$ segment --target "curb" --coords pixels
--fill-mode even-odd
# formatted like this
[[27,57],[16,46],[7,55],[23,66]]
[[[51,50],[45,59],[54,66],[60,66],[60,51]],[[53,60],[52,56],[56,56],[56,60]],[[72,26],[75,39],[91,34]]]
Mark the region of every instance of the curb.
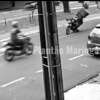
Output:
[[[14,20],[18,20],[26,18],[28,18],[30,14],[28,15],[24,16],[26,15],[14,18],[10,18],[6,20],[6,22],[13,21]],[[69,9],[74,10],[82,8],[80,5],[79,7],[71,8]],[[60,9],[56,11],[58,12],[56,13],[63,12],[63,9]],[[91,5],[90,8],[95,7],[97,6],[95,5]],[[34,17],[38,15],[38,13],[34,13],[33,17],[34,15]],[[5,21],[5,20],[1,20],[0,23],[4,23]]]

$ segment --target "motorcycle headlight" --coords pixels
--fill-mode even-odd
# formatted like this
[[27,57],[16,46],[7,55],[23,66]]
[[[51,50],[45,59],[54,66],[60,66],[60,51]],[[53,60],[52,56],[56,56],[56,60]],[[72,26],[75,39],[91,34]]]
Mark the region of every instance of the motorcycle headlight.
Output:
[[88,41],[88,44],[91,44],[91,41]]
[[2,46],[4,46],[8,43],[6,42],[4,42],[3,41]]

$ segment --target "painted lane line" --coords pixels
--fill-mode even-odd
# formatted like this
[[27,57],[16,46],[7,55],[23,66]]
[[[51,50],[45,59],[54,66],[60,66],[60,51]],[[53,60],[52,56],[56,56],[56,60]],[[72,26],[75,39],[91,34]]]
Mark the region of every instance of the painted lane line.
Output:
[[80,64],[82,67],[87,68],[88,68],[88,65],[84,64]]
[[42,69],[35,72],[36,73],[41,73],[43,70]]
[[[13,84],[17,82],[19,82],[25,79],[25,77],[21,77],[21,78],[15,80],[8,83],[4,84],[0,86],[2,88],[4,88]],[[41,73],[43,70],[42,69],[35,72],[36,73]]]
[[69,60],[71,61],[81,57],[85,55],[83,54],[81,54],[81,55],[73,57],[68,59]]
[[96,17],[84,19],[84,22],[86,22],[97,19],[100,19],[100,16],[98,16]]
[[79,37],[77,36],[73,36],[71,33],[70,35],[66,35],[59,37],[59,39],[68,38],[70,38],[70,40],[73,39],[77,39]]
[[68,36],[60,36],[62,37],[58,37],[61,39],[66,37]]
[[4,84],[0,86],[1,87],[3,88],[13,84],[17,82],[21,81],[25,79],[25,77],[21,77],[21,78],[15,80],[8,83]]

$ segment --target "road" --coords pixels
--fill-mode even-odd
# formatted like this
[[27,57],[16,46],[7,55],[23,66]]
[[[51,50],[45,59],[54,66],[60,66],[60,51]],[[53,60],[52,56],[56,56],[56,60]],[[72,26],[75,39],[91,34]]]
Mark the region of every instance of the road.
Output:
[[[44,99],[44,86],[43,79],[42,66],[41,59],[40,48],[39,33],[37,34],[30,34],[31,38],[32,36],[32,41],[35,45],[34,55],[26,57],[24,56],[20,57],[16,57],[14,61],[10,63],[5,61],[3,58],[2,52],[0,50],[0,100],[34,100],[32,99],[39,100]],[[88,80],[89,78],[94,77],[100,72],[100,66],[99,68],[100,63],[100,61],[99,63],[100,58],[96,58],[89,55],[88,54],[86,51],[87,49],[86,50],[87,37],[93,27],[98,23],[100,23],[100,20],[99,15],[94,15],[91,17],[95,17],[96,20],[92,20],[91,22],[91,18],[87,19],[84,24],[80,28],[81,31],[78,33],[74,33],[70,35],[72,36],[66,36],[65,33],[65,25],[63,21],[59,23],[58,34],[59,32],[59,41],[61,53],[61,61],[62,65],[63,77],[64,91],[66,91],[79,84],[83,82]],[[10,35],[2,35],[2,37],[0,37],[0,41],[3,39],[5,39]],[[7,14],[8,16],[11,14],[4,13]]]
[[[39,34],[31,34],[30,36],[32,37],[32,41],[35,45],[34,55],[26,57],[25,56],[14,58],[16,59],[12,62],[11,63],[7,62],[3,59],[3,55],[0,56],[0,100],[30,100],[34,99],[39,100],[44,99],[44,87],[43,80],[42,65],[41,60],[40,47]],[[93,27],[98,23],[100,23],[100,19],[96,19],[96,20],[85,22],[80,28],[81,31],[78,33],[72,33],[71,36],[66,36],[65,33],[65,27],[60,27],[58,28],[59,38],[59,42],[61,53],[61,61],[62,65],[63,77],[64,91],[68,90],[80,83],[85,81],[89,79],[89,78],[97,75],[100,71],[100,58],[96,58],[89,55],[88,54],[85,50],[86,50],[87,37]]]

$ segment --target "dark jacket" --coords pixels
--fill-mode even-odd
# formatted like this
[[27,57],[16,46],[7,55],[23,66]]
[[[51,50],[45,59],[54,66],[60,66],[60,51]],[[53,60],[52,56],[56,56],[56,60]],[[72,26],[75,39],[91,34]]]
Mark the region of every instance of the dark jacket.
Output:
[[78,16],[81,20],[81,18],[85,18],[88,14],[88,12],[83,8],[82,8],[77,12],[76,16]]
[[16,28],[12,30],[11,35],[11,41],[14,42],[18,41],[18,35],[21,31],[17,28]]

